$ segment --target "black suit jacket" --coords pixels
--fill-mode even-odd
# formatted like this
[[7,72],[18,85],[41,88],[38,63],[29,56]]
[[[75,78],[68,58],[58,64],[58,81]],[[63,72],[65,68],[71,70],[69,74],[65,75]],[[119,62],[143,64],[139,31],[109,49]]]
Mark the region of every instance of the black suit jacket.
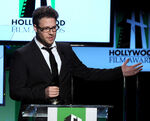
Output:
[[[10,71],[9,83],[10,85],[10,95],[12,99],[20,101],[25,104],[29,104],[34,103],[43,104],[48,103],[45,97],[45,91],[44,91],[47,86],[51,85],[51,74],[48,66],[40,50],[36,44],[34,40],[33,40],[23,47],[16,50],[12,57],[12,61]],[[70,104],[71,102],[71,78],[73,77],[77,77],[85,80],[96,81],[103,81],[116,80],[121,77],[122,77],[122,72],[120,67],[119,67],[112,69],[95,69],[86,67],[78,58],[74,52],[73,51],[70,45],[65,43],[56,43],[57,45],[57,49],[61,59],[62,63],[62,65],[60,73],[60,96],[65,102],[65,104]]]

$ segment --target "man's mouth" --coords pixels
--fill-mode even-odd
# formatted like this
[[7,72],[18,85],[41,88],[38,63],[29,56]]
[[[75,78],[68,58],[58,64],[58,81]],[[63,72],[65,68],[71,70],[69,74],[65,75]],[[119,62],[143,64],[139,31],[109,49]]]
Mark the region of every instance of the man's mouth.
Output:
[[47,37],[49,40],[53,40],[55,38],[53,37]]

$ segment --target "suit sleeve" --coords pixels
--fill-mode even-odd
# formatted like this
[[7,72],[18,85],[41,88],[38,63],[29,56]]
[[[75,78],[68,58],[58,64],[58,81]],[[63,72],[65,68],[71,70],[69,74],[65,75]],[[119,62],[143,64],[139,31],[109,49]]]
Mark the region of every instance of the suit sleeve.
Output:
[[37,100],[36,103],[39,100],[40,101],[45,99],[44,88],[41,86],[36,86],[35,84],[34,88],[29,86],[28,85],[29,82],[27,81],[28,79],[28,73],[29,75],[26,63],[23,58],[21,53],[20,53],[16,51],[13,55],[12,58],[10,70],[9,82],[10,92],[10,97],[15,100],[27,102],[26,103],[30,102],[29,103],[35,102],[35,100]]
[[85,80],[92,81],[110,81],[114,80],[121,79],[123,76],[122,72],[121,67],[117,67],[112,69],[107,69],[93,68],[89,68],[82,63],[71,48],[70,52],[73,54],[71,54],[72,60],[71,58],[72,62],[72,70],[73,76],[81,78]]

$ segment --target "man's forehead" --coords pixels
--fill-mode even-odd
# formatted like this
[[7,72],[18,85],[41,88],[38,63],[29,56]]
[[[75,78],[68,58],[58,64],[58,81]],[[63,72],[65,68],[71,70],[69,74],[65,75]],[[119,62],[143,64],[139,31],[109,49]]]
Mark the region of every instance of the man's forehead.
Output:
[[39,25],[43,25],[44,27],[44,25],[48,26],[52,26],[56,25],[56,21],[55,18],[51,18],[43,17],[45,18],[41,18],[39,21]]

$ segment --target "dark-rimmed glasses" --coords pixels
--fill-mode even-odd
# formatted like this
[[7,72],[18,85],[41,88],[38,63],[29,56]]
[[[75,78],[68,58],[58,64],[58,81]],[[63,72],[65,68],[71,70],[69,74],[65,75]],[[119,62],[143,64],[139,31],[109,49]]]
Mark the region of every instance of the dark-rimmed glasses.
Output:
[[59,28],[59,26],[57,25],[50,28],[51,27],[42,27],[44,28],[37,26],[38,29],[41,29],[39,30],[46,33],[51,31],[52,29],[52,32],[56,32]]

